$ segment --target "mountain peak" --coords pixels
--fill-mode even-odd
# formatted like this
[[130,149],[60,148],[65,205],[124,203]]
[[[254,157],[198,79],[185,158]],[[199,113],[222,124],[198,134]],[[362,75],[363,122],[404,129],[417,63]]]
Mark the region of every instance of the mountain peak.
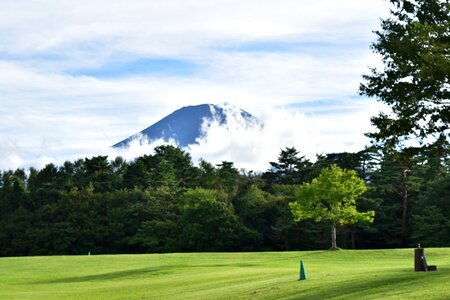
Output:
[[198,144],[197,140],[204,135],[211,123],[216,122],[220,125],[225,125],[229,122],[231,118],[237,118],[243,121],[244,126],[251,126],[256,124],[260,125],[261,123],[258,119],[242,109],[239,109],[229,104],[223,104],[219,105],[213,104],[199,104],[201,105],[186,106],[179,109],[168,115],[159,121],[141,131],[141,132],[133,135],[112,146],[115,148],[124,148],[129,146],[130,142],[137,139],[142,143],[145,141],[149,143],[157,140],[162,139],[166,142],[173,141],[180,147],[186,147],[192,144]]

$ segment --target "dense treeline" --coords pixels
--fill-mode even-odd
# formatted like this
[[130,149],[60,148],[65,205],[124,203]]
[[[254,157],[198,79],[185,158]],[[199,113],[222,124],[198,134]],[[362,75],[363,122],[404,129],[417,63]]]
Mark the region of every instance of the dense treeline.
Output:
[[358,204],[362,210],[375,210],[375,223],[362,223],[338,228],[339,245],[346,248],[382,248],[414,246],[418,243],[428,246],[450,246],[450,168],[449,149],[447,144],[438,151],[416,154],[369,149],[356,153],[337,153],[318,156],[315,162],[306,159],[294,148],[283,149],[268,171],[262,174],[238,170],[231,161],[215,165],[203,160],[195,167],[189,154],[173,146],[157,146],[153,155],[145,155],[128,162],[119,157],[111,161],[105,155],[65,163],[61,166],[49,164],[39,171],[33,168],[4,171],[0,173],[0,256],[101,253],[128,253],[194,251],[239,251],[325,249],[329,244],[329,225],[310,221],[294,222],[288,203],[294,201],[299,184],[317,177],[323,168],[334,164],[343,168],[356,170],[366,182],[369,190],[359,199]]

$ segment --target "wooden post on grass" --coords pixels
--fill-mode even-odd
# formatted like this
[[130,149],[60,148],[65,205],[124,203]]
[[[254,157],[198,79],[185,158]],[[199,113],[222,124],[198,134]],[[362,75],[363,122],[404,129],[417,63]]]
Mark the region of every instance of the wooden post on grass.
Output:
[[418,248],[415,249],[414,272],[419,272],[426,271],[425,266],[423,262],[424,254],[424,249],[422,248],[420,248],[420,244]]

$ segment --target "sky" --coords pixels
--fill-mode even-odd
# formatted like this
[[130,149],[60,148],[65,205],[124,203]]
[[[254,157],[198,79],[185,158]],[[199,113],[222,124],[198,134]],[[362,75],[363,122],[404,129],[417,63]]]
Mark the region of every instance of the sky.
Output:
[[371,51],[370,44],[377,38],[373,31],[379,29],[380,19],[389,16],[389,4],[383,0],[266,0],[130,0],[126,1],[110,0],[2,0],[0,15],[0,170],[34,167],[41,168],[49,163],[61,164],[65,161],[99,155],[122,156],[130,160],[145,153],[150,154],[155,144],[144,146],[135,145],[124,151],[113,150],[110,146],[138,132],[183,106],[207,103],[216,104],[226,103],[249,112],[264,122],[264,130],[242,129],[237,119],[225,128],[214,124],[199,143],[187,149],[195,163],[201,158],[214,163],[233,161],[236,167],[264,171],[270,161],[275,161],[282,148],[294,147],[313,161],[316,154],[360,150],[370,143],[363,133],[371,131],[370,118],[385,108],[378,102],[358,95],[358,87],[369,68],[382,66],[379,57]]

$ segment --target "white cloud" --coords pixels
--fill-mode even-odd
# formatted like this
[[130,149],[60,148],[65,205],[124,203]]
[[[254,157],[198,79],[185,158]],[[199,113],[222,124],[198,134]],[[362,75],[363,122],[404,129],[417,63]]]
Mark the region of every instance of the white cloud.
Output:
[[[361,151],[369,141],[361,133],[371,131],[369,116],[382,107],[374,103],[366,100],[367,107],[354,116],[334,114],[327,115],[328,122],[324,122],[321,116],[306,115],[300,111],[280,109],[273,109],[260,111],[259,117],[264,123],[263,127],[256,127],[243,128],[240,119],[233,117],[227,126],[221,126],[217,123],[211,125],[205,137],[200,140],[198,145],[193,145],[188,149],[195,161],[201,158],[219,164],[222,160],[235,162],[236,167],[243,168],[248,170],[263,171],[269,167],[269,161],[275,161],[281,149],[288,147],[294,147],[309,159],[315,161],[316,154],[351,151]],[[359,110],[363,107],[355,107],[355,110]]]
[[[39,166],[50,161],[58,162],[108,152],[109,146],[139,131],[180,107],[187,105],[228,102],[262,117],[270,125],[261,132],[231,130],[230,134],[214,126],[203,144],[205,152],[212,159],[230,157],[249,168],[263,165],[263,160],[273,160],[280,149],[290,143],[311,156],[327,147],[335,149],[352,149],[348,143],[358,143],[364,127],[330,131],[326,130],[346,123],[348,118],[366,125],[376,106],[360,109],[350,117],[344,117],[337,111],[331,115],[305,115],[300,112],[274,112],[274,107],[290,108],[292,104],[328,100],[324,110],[331,110],[335,99],[339,109],[351,109],[358,105],[348,99],[355,95],[362,73],[366,73],[368,65],[379,64],[379,59],[370,54],[368,43],[375,38],[371,31],[378,27],[379,18],[387,14],[387,2],[382,0],[312,1],[284,0],[280,1],[194,0],[184,1],[166,0],[149,1],[139,0],[25,1],[5,0],[0,11],[0,136],[0,169],[32,165]],[[143,58],[157,59],[161,57],[189,62],[199,67],[191,74],[128,74],[114,78],[99,78],[70,75],[73,70],[105,68],[117,60],[134,61]],[[260,141],[273,140],[276,146],[250,147],[250,142]],[[218,146],[230,145],[230,150],[219,152]],[[224,140],[215,140],[214,133],[226,136]],[[194,147],[192,151],[200,157],[200,149]]]
[[[237,168],[243,168],[247,170],[264,171],[268,169],[270,161],[275,161],[282,148],[289,147],[294,147],[309,159],[315,161],[317,154],[337,152],[349,152],[362,150],[369,140],[360,133],[371,131],[369,116],[383,107],[371,101],[365,101],[365,106],[359,105],[354,105],[354,111],[360,111],[354,117],[344,114],[336,114],[326,115],[330,122],[324,123],[322,116],[306,115],[302,112],[283,109],[261,109],[257,117],[262,121],[263,126],[259,123],[248,124],[242,117],[238,108],[228,105],[224,105],[227,116],[228,124],[222,124],[217,120],[203,123],[203,136],[197,140],[198,143],[183,149],[191,154],[194,163],[198,163],[201,158],[214,164],[218,164],[224,161],[234,162]],[[129,160],[141,155],[153,153],[153,148],[164,143],[161,139],[150,143],[143,136],[138,136],[131,143],[129,148],[109,149],[108,154],[112,157],[119,155]],[[173,140],[169,144],[176,145]]]
[[308,118],[301,113],[289,112],[278,110],[271,110],[270,112],[266,111],[260,117],[264,125],[262,127],[257,124],[247,128],[242,126],[242,118],[236,116],[236,114],[228,114],[228,122],[227,126],[222,126],[216,122],[211,125],[203,138],[199,140],[199,144],[190,146],[189,150],[194,160],[203,158],[214,163],[219,163],[222,161],[230,161],[234,162],[236,167],[249,170],[262,171],[266,170],[268,166],[268,162],[275,160],[281,148],[288,146],[296,146],[303,154],[307,154],[312,157],[317,144],[316,135],[313,130],[308,124]]
[[[285,0],[281,1],[259,1],[255,0],[241,1],[233,0],[183,1],[171,0],[144,1],[140,0],[122,1],[100,0],[70,1],[23,1],[7,0],[2,2],[2,12],[0,12],[0,34],[4,39],[2,49],[11,52],[41,52],[48,51],[52,53],[62,50],[96,55],[118,51],[145,53],[149,55],[182,55],[193,53],[204,52],[204,47],[225,42],[246,42],[254,40],[268,39],[289,40],[293,37],[316,40],[335,40],[360,38],[366,35],[368,28],[377,26],[379,16],[386,14],[387,4],[381,0],[360,0],[332,1],[328,0],[310,1]],[[90,47],[98,47],[95,54],[88,52]]]

